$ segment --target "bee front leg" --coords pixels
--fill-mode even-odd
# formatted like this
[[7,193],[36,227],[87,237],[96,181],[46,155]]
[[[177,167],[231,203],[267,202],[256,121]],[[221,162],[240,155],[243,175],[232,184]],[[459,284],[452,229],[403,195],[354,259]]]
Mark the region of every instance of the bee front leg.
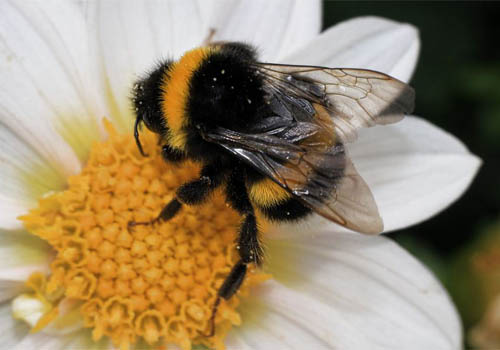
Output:
[[131,227],[141,225],[149,225],[157,223],[161,221],[167,221],[173,218],[180,210],[184,204],[191,205],[201,204],[215,188],[221,184],[223,173],[213,165],[208,165],[202,168],[199,179],[185,183],[178,188],[176,192],[176,197],[166,204],[157,217],[152,220],[143,222],[130,221],[128,225]]
[[239,232],[237,242],[237,249],[241,259],[235,264],[230,272],[217,292],[217,296],[212,309],[212,314],[210,320],[210,332],[204,336],[210,337],[214,335],[215,331],[215,318],[218,307],[222,299],[227,300],[231,298],[239,289],[245,278],[248,264],[253,263],[260,267],[262,260],[263,250],[258,238],[258,229],[254,209],[249,199],[245,183],[245,175],[243,171],[236,169],[232,173],[228,181],[226,193],[228,201],[234,209],[244,216]]
[[144,225],[151,225],[157,223],[161,221],[167,221],[174,217],[179,212],[182,207],[182,203],[176,198],[175,198],[168,202],[157,217],[152,220],[148,221],[143,221],[139,222],[135,221],[131,221],[128,223],[128,227],[131,228],[135,226]]

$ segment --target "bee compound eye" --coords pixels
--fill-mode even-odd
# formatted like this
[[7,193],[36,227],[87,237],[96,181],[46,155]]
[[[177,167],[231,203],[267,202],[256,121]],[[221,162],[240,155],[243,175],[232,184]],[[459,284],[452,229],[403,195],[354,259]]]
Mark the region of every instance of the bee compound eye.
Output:
[[151,113],[149,111],[145,111],[142,116],[142,120],[143,120],[145,126],[151,131],[155,133],[157,133],[160,131],[159,118],[155,118],[155,116]]

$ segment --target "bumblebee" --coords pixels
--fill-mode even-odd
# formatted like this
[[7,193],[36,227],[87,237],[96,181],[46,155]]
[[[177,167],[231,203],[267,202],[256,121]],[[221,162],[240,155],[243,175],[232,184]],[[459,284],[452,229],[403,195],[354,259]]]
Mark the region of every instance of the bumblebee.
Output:
[[236,244],[240,258],[228,275],[218,291],[212,314],[210,335],[214,333],[214,318],[221,299],[230,299],[242,284],[249,264],[261,265],[263,254],[257,224],[256,209],[272,222],[296,221],[315,213],[354,231],[371,234],[383,231],[383,223],[370,190],[358,173],[347,154],[345,144],[356,140],[359,128],[397,122],[414,109],[414,90],[407,85],[385,74],[369,70],[273,64],[259,62],[254,48],[246,44],[234,42],[216,43],[193,49],[176,61],[165,61],[134,85],[132,98],[136,114],[134,134],[140,152],[144,155],[139,136],[139,128],[142,122],[149,130],[159,135],[163,158],[169,162],[180,162],[187,159],[202,163],[200,177],[179,187],[174,198],[165,206],[156,219],[149,222],[131,222],[130,225],[149,224],[174,217],[184,205],[195,205],[204,201],[216,187],[224,187],[227,201],[242,217]]

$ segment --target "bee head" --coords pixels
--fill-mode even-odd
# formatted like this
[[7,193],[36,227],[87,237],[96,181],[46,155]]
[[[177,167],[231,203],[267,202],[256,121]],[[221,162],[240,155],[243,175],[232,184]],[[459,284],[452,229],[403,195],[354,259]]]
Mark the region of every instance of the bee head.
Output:
[[162,135],[166,132],[166,128],[164,124],[164,119],[162,114],[161,103],[162,92],[161,87],[164,73],[168,68],[170,61],[160,63],[149,75],[134,84],[132,95],[132,101],[136,117],[134,129],[134,135],[138,148],[142,155],[146,155],[143,150],[139,137],[139,130],[142,122],[151,131],[160,135]]

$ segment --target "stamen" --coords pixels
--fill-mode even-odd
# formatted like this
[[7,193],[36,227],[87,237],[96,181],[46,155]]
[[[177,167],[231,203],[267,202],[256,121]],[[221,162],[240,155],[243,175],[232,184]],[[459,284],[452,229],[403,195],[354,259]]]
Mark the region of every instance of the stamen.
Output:
[[[118,135],[109,122],[104,122],[110,135],[108,140],[94,145],[86,166],[81,174],[68,178],[68,190],[40,199],[38,208],[21,218],[29,231],[50,243],[56,252],[48,279],[38,273],[30,278],[32,296],[43,303],[36,321],[30,323],[36,330],[43,329],[57,314],[57,305],[66,298],[79,301],[84,326],[92,329],[92,337],[96,341],[105,336],[109,337],[115,346],[125,350],[141,339],[150,344],[175,343],[188,350],[195,344],[203,344],[216,349],[223,348],[223,340],[232,325],[241,323],[237,310],[240,295],[236,295],[228,302],[223,301],[215,319],[216,331],[213,338],[204,338],[218,288],[236,261],[237,252],[234,243],[240,218],[234,211],[226,206],[222,193],[217,192],[206,205],[183,208],[178,215],[168,222],[127,228],[130,221],[148,221],[156,217],[166,203],[173,197],[178,186],[198,176],[199,166],[189,163],[179,167],[170,166],[163,161],[153,133],[144,132],[141,138],[149,157],[143,157],[138,150],[133,135]],[[249,286],[269,277],[252,269],[241,290],[246,293]]]

